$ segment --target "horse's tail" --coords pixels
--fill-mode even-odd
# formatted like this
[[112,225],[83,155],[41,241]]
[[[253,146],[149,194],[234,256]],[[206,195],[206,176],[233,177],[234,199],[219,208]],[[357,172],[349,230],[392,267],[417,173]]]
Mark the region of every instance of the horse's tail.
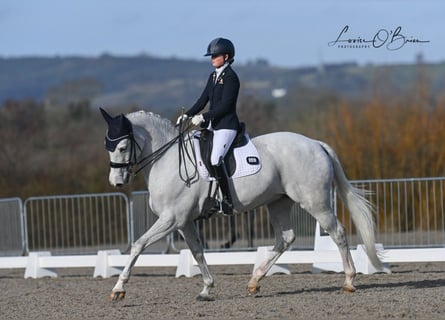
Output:
[[375,235],[374,230],[375,228],[373,216],[374,212],[374,208],[371,202],[366,199],[365,197],[368,192],[367,190],[357,188],[351,185],[351,184],[346,177],[344,171],[336,153],[330,146],[325,143],[320,141],[321,145],[330,158],[331,158],[334,170],[334,181],[341,199],[350,213],[353,221],[364,243],[367,254],[372,264],[379,270],[383,270],[383,265],[377,254],[375,244]]

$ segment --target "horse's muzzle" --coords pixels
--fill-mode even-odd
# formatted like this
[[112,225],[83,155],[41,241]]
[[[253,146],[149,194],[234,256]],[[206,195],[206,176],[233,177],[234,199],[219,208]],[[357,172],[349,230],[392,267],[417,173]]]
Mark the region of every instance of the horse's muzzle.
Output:
[[128,171],[124,169],[113,169],[113,167],[110,171],[109,176],[109,182],[112,186],[117,187],[121,187],[129,183],[130,177],[130,175]]

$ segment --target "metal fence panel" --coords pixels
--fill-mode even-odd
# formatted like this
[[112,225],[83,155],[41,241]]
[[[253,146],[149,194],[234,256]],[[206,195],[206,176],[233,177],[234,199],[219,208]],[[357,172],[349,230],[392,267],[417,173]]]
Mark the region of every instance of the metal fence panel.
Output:
[[14,256],[23,255],[25,251],[24,230],[24,225],[22,211],[23,213],[23,204],[21,198],[8,198],[4,199],[0,199],[0,256]]
[[[432,247],[445,247],[445,177],[432,178],[392,179],[353,181],[354,185],[370,191],[369,200],[375,205],[376,213],[376,241],[383,244],[385,248]],[[349,232],[349,240],[352,245],[356,245],[360,240],[352,223],[349,215],[341,204],[337,207],[339,219],[345,224]]]
[[25,211],[27,242],[27,250],[32,251],[38,251],[45,250],[50,251],[54,254],[61,254],[94,253],[98,250],[113,249],[128,250],[130,243],[129,220],[129,205],[127,196],[122,193],[103,193],[99,194],[67,195],[34,197],[28,198],[25,202]]
[[[49,250],[54,254],[94,253],[98,250],[113,249],[128,250],[129,246],[154,224],[157,218],[148,208],[148,191],[132,192],[130,204],[126,195],[122,193],[115,193],[32,197],[23,202],[18,198],[0,199],[0,255],[20,255],[27,251]],[[353,185],[370,191],[368,198],[376,207],[376,240],[387,248],[426,247],[445,247],[445,177],[434,178],[394,179],[352,181]],[[267,207],[262,207],[232,217],[216,216],[208,220],[195,222],[207,250],[252,250],[259,246],[273,245],[275,241],[274,232],[270,224]],[[313,217],[296,204],[291,213],[291,220],[296,231],[296,240],[291,249],[313,249],[316,223]],[[333,201],[339,219],[347,228],[349,244],[353,247],[361,242],[353,225],[350,215],[334,196]],[[146,252],[167,252],[171,249],[176,251],[187,247],[178,233],[174,233],[148,248]]]

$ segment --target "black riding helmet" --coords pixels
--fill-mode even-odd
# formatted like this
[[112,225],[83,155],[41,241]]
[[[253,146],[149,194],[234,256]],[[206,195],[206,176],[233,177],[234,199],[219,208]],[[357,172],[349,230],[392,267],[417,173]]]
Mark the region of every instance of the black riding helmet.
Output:
[[222,55],[227,54],[228,54],[230,63],[233,63],[235,54],[235,49],[233,44],[230,40],[223,38],[216,38],[210,42],[207,48],[207,52],[204,56]]

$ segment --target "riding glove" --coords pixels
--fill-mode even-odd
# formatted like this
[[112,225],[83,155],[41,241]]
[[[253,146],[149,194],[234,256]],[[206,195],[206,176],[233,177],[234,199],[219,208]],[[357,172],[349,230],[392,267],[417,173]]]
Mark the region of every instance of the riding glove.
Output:
[[192,118],[191,122],[192,120],[193,125],[198,126],[205,121],[203,116],[201,113],[200,115],[196,115]]

